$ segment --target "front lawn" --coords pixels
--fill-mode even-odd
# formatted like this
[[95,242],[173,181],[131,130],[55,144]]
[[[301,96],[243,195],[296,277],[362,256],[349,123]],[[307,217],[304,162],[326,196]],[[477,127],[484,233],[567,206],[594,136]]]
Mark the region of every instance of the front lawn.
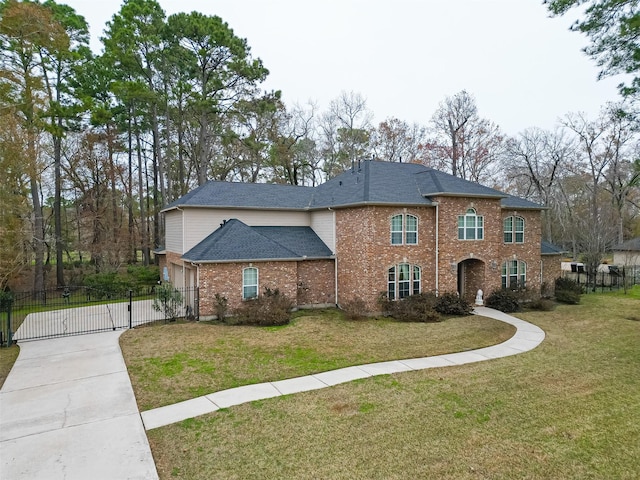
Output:
[[[462,366],[403,373],[360,380],[330,388],[241,405],[147,432],[161,478],[288,479],[395,479],[418,478],[459,479],[528,479],[549,478],[578,479],[636,479],[640,468],[640,338],[640,300],[629,296],[593,294],[584,296],[579,306],[559,306],[555,311],[517,314],[544,329],[548,336],[540,346],[524,354]],[[362,323],[344,326],[353,329],[350,343],[357,346],[369,333],[361,334]],[[474,317],[450,322],[473,327]],[[406,325],[391,324],[380,327],[387,333]],[[443,324],[410,326],[415,328],[447,326]],[[425,350],[431,350],[431,342],[420,342]],[[394,347],[388,357],[400,353]],[[180,345],[180,335],[171,337]],[[267,370],[277,370],[273,363]]]
[[514,328],[501,322],[476,316],[451,318],[439,323],[399,323],[388,319],[353,321],[344,321],[342,313],[336,310],[299,312],[290,325],[279,327],[226,326],[208,323],[190,323],[158,325],[130,330],[123,334],[120,341],[139,407],[142,411],[238,386],[291,378],[364,363],[435,355],[472,349],[499,343],[513,335]]

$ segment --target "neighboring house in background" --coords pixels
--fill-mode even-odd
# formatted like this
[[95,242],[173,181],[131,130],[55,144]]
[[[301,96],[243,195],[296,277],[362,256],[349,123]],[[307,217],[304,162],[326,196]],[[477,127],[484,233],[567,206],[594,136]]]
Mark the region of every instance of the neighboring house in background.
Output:
[[175,287],[200,286],[200,315],[212,315],[215,293],[226,297],[231,308],[269,288],[277,288],[300,305],[332,305],[356,298],[364,300],[370,312],[378,309],[377,300],[383,291],[394,300],[421,292],[456,292],[472,301],[478,289],[489,292],[495,289],[523,284],[536,289],[560,276],[560,252],[541,242],[541,205],[417,164],[366,161],[317,187],[209,181],[164,208],[166,231],[165,249],[160,253],[161,263]]
[[613,260],[613,264],[619,266],[640,266],[640,237],[638,237],[627,241],[613,248],[613,252],[614,256]]

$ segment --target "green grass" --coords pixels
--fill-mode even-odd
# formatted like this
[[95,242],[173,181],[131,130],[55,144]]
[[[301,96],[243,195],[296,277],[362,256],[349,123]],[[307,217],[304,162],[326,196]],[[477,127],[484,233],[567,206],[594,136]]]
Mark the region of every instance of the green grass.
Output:
[[123,334],[120,341],[140,409],[145,410],[181,401],[205,394],[239,386],[296,377],[363,363],[433,355],[477,348],[497,343],[510,337],[514,331],[513,327],[497,321],[475,316],[449,319],[441,323],[400,323],[385,319],[373,319],[354,322],[345,320],[338,310],[329,310],[321,312],[310,311],[299,313],[290,325],[274,328],[265,328],[197,323],[159,325],[131,330]]
[[321,390],[241,405],[147,432],[161,478],[288,479],[394,479],[417,478],[459,479],[637,479],[640,465],[640,322],[631,319],[640,312],[640,301],[636,295],[625,296],[616,293],[585,295],[578,306],[560,306],[552,312],[528,312],[517,315],[545,329],[547,339],[532,352],[474,364],[369,378]]
[[18,356],[19,352],[19,348],[16,344],[8,348],[4,347],[0,347],[0,388],[3,385]]

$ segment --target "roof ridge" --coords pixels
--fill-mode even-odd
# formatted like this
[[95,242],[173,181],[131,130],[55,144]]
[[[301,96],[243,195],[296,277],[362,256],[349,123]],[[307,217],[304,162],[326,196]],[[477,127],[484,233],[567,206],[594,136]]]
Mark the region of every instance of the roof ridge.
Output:
[[363,198],[366,203],[370,200],[370,161],[365,160],[364,177],[364,185]]
[[433,181],[436,187],[438,192],[444,192],[444,190],[437,175],[436,176],[436,172],[434,169],[430,168],[427,172],[431,175]]

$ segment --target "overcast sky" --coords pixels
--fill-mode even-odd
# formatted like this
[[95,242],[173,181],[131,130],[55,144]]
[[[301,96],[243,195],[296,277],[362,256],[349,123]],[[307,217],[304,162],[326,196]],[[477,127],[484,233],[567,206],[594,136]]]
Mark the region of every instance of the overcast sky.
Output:
[[[271,73],[262,87],[267,90],[281,90],[287,105],[314,100],[322,111],[343,91],[359,93],[365,97],[376,122],[392,117],[426,125],[441,100],[464,89],[475,96],[480,115],[497,123],[507,134],[515,134],[531,126],[552,129],[565,113],[582,111],[594,118],[606,101],[618,101],[616,85],[621,82],[620,78],[597,81],[598,68],[581,50],[587,43],[586,37],[567,30],[576,17],[550,18],[540,0],[159,0],[167,15],[195,10],[210,15],[218,15],[241,37],[246,39],[254,57],[259,57]],[[108,20],[120,10],[121,0],[57,0],[71,6],[89,22],[94,50],[101,52],[100,37]]]

